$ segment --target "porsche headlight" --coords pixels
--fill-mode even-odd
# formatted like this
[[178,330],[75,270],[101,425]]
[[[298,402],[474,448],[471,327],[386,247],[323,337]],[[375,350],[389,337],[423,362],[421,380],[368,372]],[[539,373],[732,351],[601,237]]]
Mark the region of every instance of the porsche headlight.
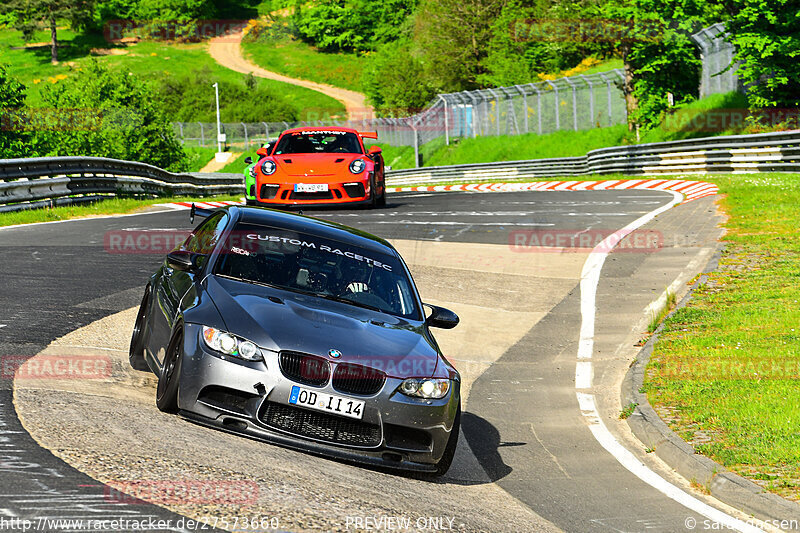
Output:
[[277,167],[275,162],[266,158],[261,165],[262,174],[267,175],[271,175],[276,171]]
[[408,396],[429,399],[440,399],[447,395],[450,387],[450,379],[426,378],[410,378],[403,381],[399,388],[400,392]]
[[352,174],[360,174],[365,170],[366,166],[366,162],[362,159],[354,159],[350,164],[349,168]]
[[209,327],[203,326],[202,331],[203,340],[208,347],[218,352],[250,361],[258,361],[263,359],[260,351],[256,345],[251,342],[224,331]]

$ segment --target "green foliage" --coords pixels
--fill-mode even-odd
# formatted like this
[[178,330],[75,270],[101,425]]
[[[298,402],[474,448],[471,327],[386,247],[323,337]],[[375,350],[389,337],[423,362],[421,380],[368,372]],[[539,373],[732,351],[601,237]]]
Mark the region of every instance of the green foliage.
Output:
[[532,5],[524,0],[508,0],[493,25],[491,38],[488,44],[488,54],[484,61],[486,73],[480,79],[482,86],[506,86],[531,82],[537,80],[537,74],[557,72],[573,67],[587,57],[605,57],[613,54],[613,44],[602,37],[598,39],[583,39],[579,37],[571,37],[570,32],[593,20],[587,20],[587,6],[571,2],[554,2]]
[[251,76],[244,79],[243,83],[218,80],[209,68],[205,68],[174,76],[165,76],[160,83],[159,92],[163,98],[166,109],[170,109],[170,118],[175,121],[188,122],[209,122],[216,121],[216,106],[212,83],[219,82],[220,104],[220,113],[222,122],[250,122],[296,120],[298,116],[298,110],[283,97],[267,87],[262,87],[257,79]]
[[43,100],[49,108],[64,112],[81,111],[86,119],[68,128],[56,127],[37,131],[36,136],[42,148],[42,156],[77,155],[99,156],[144,162],[173,171],[181,171],[186,167],[187,158],[172,129],[170,120],[153,87],[134,76],[110,70],[94,61],[72,77],[43,91]]
[[737,73],[741,81],[752,86],[748,91],[749,102],[753,108],[782,107],[800,107],[800,18],[796,1],[792,0],[728,0],[726,4],[731,16],[727,29],[732,33],[732,42],[737,50],[737,60],[741,62]]
[[412,52],[410,42],[403,40],[385,45],[379,52],[370,56],[363,80],[365,91],[370,101],[381,115],[405,115],[421,110],[437,92],[427,78],[421,60]]
[[2,108],[0,108],[0,159],[22,157],[29,157],[33,155],[29,146],[29,133],[21,131],[13,118],[17,112],[25,107],[25,87],[10,75],[6,67],[0,63],[0,100]]
[[50,30],[51,46],[51,61],[56,62],[58,58],[57,22],[66,20],[75,28],[84,28],[91,19],[95,0],[0,0],[0,12],[4,13],[6,18],[13,26],[22,31],[26,41],[30,41],[37,30],[44,27]]
[[305,39],[326,51],[361,51],[372,50],[378,44],[395,40],[402,34],[405,22],[414,9],[417,0],[321,0],[308,4],[297,3],[292,20],[299,34]]

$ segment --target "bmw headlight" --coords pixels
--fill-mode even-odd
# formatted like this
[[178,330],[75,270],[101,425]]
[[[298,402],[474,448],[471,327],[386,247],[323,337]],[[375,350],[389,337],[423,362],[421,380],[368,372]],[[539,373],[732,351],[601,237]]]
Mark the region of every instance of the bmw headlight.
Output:
[[276,171],[277,167],[275,162],[266,158],[261,165],[262,174],[267,175],[271,175]]
[[362,159],[354,159],[350,164],[349,168],[352,174],[360,174],[365,170],[366,166],[366,162]]
[[261,352],[255,344],[251,342],[224,331],[209,327],[203,326],[202,331],[203,340],[208,347],[218,352],[250,361],[257,361],[262,360]]
[[398,390],[405,395],[415,397],[430,399],[441,399],[448,393],[450,386],[450,379],[426,378],[410,378],[403,381]]

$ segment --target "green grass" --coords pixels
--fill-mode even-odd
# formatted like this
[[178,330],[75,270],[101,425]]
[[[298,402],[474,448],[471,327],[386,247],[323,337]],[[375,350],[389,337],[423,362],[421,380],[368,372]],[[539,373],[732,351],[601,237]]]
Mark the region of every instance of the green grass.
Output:
[[245,55],[251,62],[271,71],[295,78],[313,81],[356,91],[362,91],[362,74],[366,60],[365,56],[346,53],[328,53],[322,52],[292,36],[284,19],[277,19],[269,28],[262,31],[257,39],[246,39],[242,46]]
[[[11,49],[24,45],[20,32],[8,28],[0,30],[0,49],[3,62],[9,64],[11,73],[28,88],[28,103],[34,106],[41,105],[40,88],[49,84],[61,82],[56,76],[70,76],[73,70],[94,59],[106,65],[138,75],[145,79],[184,74],[208,67],[216,80],[243,83],[246,75],[225,68],[215,62],[208,54],[204,43],[182,44],[148,41],[143,41],[129,46],[115,45],[105,42],[101,36],[77,34],[67,30],[61,30],[58,35],[64,46],[60,52],[60,63],[52,66],[50,62],[49,48],[33,49]],[[260,79],[258,83],[284,95],[299,111],[311,110],[333,114],[344,114],[345,110],[342,103],[319,92],[272,80]],[[125,55],[94,55],[89,51],[94,48],[117,50]],[[48,35],[43,32],[38,32],[34,41],[47,41]],[[222,115],[222,122],[238,122],[238,117],[229,117]],[[213,90],[209,88],[209,96],[213,99]]]
[[189,161],[189,167],[187,168],[187,172],[196,172],[200,170],[213,159],[216,152],[216,147],[184,146],[184,151],[187,153]]
[[623,63],[622,59],[608,59],[595,66],[588,69],[581,74],[586,75],[593,74],[601,72],[605,72],[619,68],[623,68]]
[[[159,198],[140,199],[132,198],[112,198],[85,205],[66,206],[44,209],[39,209],[8,213],[0,213],[0,227],[12,225],[55,221],[113,214],[120,214],[136,212],[154,204],[182,201],[200,201],[204,199],[185,197],[161,197]],[[241,196],[219,196],[213,198],[218,201],[239,201]]]
[[723,135],[730,135],[760,132],[749,127],[744,123],[737,126],[726,126],[723,121],[731,117],[731,110],[746,111],[749,105],[744,94],[733,92],[722,94],[717,94],[674,108],[673,112],[663,121],[659,127],[644,133],[639,140],[643,143],[669,141]]
[[244,161],[245,158],[249,156],[255,161],[260,157],[256,155],[254,148],[252,150],[242,153],[236,158],[230,161],[222,168],[217,172],[224,173],[233,173],[242,174],[247,165]]
[[[444,138],[439,138],[421,147],[424,166],[431,166],[545,158],[583,156],[589,151],[599,148],[624,144],[628,132],[625,125],[606,128],[600,128],[576,132],[572,131],[562,131],[544,135],[530,134],[514,136],[492,136],[451,140],[450,146],[444,145]],[[394,169],[414,168],[414,147],[394,147],[381,144],[384,150],[384,161]]]
[[788,174],[759,174],[704,178],[718,184],[724,196],[723,205],[730,218],[725,224],[727,247],[718,269],[695,292],[691,301],[666,320],[648,367],[645,389],[652,404],[662,413],[668,413],[667,423],[701,452],[736,472],[754,480],[769,490],[795,500],[800,499],[800,352],[800,240],[796,229],[800,214],[800,176]]

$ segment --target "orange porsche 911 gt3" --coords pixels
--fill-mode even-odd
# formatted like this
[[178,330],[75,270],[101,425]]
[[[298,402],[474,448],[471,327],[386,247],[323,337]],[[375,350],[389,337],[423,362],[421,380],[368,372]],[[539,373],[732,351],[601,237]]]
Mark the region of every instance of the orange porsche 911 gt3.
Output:
[[386,201],[384,163],[380,147],[373,146],[365,150],[363,138],[377,139],[377,132],[359,132],[351,128],[337,127],[305,127],[285,130],[277,141],[256,151],[261,158],[246,171],[246,201],[248,205],[274,206],[279,205],[320,205],[337,204],[383,206]]

